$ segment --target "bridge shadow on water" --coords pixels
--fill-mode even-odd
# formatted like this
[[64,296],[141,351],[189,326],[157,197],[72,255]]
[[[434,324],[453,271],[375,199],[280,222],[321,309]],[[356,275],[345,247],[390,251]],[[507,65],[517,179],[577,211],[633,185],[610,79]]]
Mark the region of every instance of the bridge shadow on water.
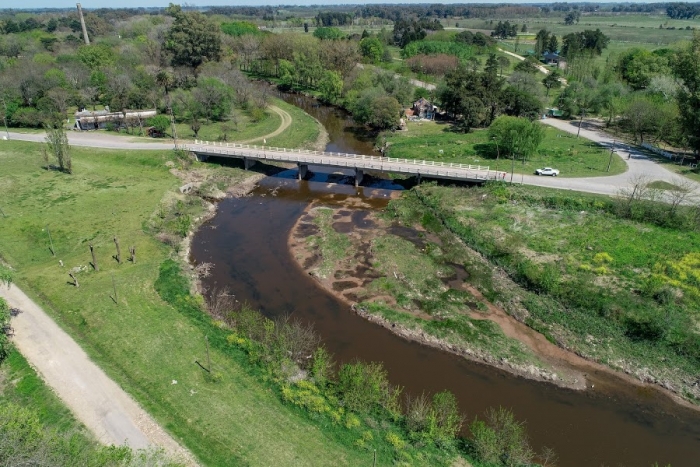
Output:
[[[434,183],[440,186],[472,187],[482,184],[482,182],[475,182],[423,177],[419,178],[415,176],[397,176],[387,172],[367,171],[364,175],[361,185],[362,187],[392,190],[403,190],[410,189],[421,183]],[[243,159],[226,157],[209,156],[207,162],[222,166],[243,169],[251,172],[263,174],[267,176],[287,180],[298,179],[299,169],[292,164],[287,164],[292,167],[284,167],[259,161],[257,161],[247,169],[245,169]],[[309,165],[309,169],[303,180],[314,182],[343,185],[354,185],[355,181],[354,171],[349,169],[333,169],[328,167],[313,165]]]

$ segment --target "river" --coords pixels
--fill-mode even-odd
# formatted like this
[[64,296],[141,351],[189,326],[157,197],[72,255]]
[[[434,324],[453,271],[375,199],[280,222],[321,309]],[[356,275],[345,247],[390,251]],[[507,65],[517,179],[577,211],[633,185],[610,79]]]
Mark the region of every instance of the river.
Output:
[[[435,392],[448,389],[456,395],[468,422],[490,407],[504,406],[512,409],[519,420],[525,421],[534,448],[551,447],[557,452],[560,466],[643,466],[671,464],[675,467],[700,465],[700,414],[676,404],[657,389],[636,387],[606,373],[588,374],[589,382],[596,387],[585,391],[563,389],[551,384],[532,381],[431,348],[404,340],[352,313],[346,304],[327,292],[300,268],[288,250],[287,238],[292,227],[311,201],[332,205],[344,205],[350,200],[366,209],[380,209],[387,205],[386,183],[357,189],[350,184],[329,184],[325,174],[315,174],[310,181],[296,181],[294,171],[285,171],[276,176],[264,178],[249,197],[223,200],[215,217],[203,225],[193,240],[192,258],[196,263],[209,262],[215,266],[203,285],[209,289],[228,287],[240,302],[245,302],[269,316],[284,314],[312,323],[327,347],[340,362],[359,360],[384,362],[393,383],[403,386],[408,393]],[[371,153],[373,136],[354,129],[350,118],[340,110],[319,105],[313,100],[302,96],[284,95],[285,100],[302,108],[324,124],[331,138],[327,150],[343,152]]]

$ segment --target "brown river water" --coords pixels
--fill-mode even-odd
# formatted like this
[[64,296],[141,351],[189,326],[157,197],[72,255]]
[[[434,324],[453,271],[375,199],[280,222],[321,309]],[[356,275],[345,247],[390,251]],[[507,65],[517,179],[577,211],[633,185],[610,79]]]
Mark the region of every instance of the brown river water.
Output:
[[[296,171],[287,171],[263,179],[249,197],[222,200],[214,217],[203,225],[192,242],[192,258],[195,263],[210,262],[215,266],[203,285],[209,289],[228,287],[240,302],[245,302],[269,316],[289,314],[294,318],[313,323],[324,343],[340,362],[359,360],[383,362],[393,383],[403,386],[408,393],[435,392],[449,388],[457,397],[468,422],[490,407],[504,406],[512,409],[519,420],[525,421],[532,444],[538,450],[547,445],[557,452],[560,466],[649,466],[656,462],[661,466],[700,466],[700,413],[677,404],[655,388],[635,386],[605,372],[587,374],[588,380],[595,387],[584,391],[564,389],[548,383],[536,382],[432,348],[405,340],[351,312],[348,305],[327,292],[300,268],[288,249],[288,233],[311,201],[332,206],[361,205],[359,209],[372,210],[385,208],[391,190],[400,188],[385,182],[357,189],[351,185],[352,179],[332,178],[318,172],[308,181],[296,181]],[[340,110],[317,105],[311,98],[285,95],[287,101],[301,107],[325,125],[331,140],[326,150],[346,152],[368,153],[372,151],[372,137],[352,128],[351,119]]]

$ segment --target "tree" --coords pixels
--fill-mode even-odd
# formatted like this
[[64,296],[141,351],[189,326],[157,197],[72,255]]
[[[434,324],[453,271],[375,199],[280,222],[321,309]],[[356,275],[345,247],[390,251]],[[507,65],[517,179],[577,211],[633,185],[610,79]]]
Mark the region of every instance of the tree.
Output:
[[579,22],[580,18],[580,12],[576,10],[570,12],[566,15],[564,19],[564,23],[567,25],[572,25]]
[[[218,61],[221,56],[221,40],[218,27],[200,12],[196,11],[183,12],[179,7],[169,9],[175,19],[165,38],[164,48],[172,54],[172,66],[184,66],[196,68],[206,61]],[[170,7],[176,7],[172,3]]]
[[516,87],[510,86],[503,91],[501,98],[503,105],[503,112],[507,115],[517,117],[523,117],[532,120],[538,119],[542,113],[542,103],[540,99],[534,95],[528,92],[518,90]]
[[512,467],[517,467],[531,464],[535,456],[529,444],[523,423],[516,421],[512,412],[502,407],[498,409],[489,409],[484,421],[476,420],[471,424],[472,442],[480,460],[492,465],[498,465]]
[[371,36],[363,39],[359,43],[361,55],[367,59],[371,63],[378,63],[382,56],[383,50],[383,46],[380,40],[375,36]]
[[532,60],[527,59],[521,61],[515,66],[514,71],[524,73],[535,74],[539,72],[538,65]]
[[60,123],[53,125],[47,125],[45,129],[47,134],[46,139],[48,153],[56,159],[60,170],[66,173],[72,174],[72,163],[70,153],[70,148],[67,136],[63,128]]
[[[12,343],[9,337],[10,329],[10,321],[11,317],[9,305],[7,303],[3,298],[0,298],[0,363],[8,356],[12,348]],[[6,276],[5,274],[6,268],[0,264],[0,285],[5,284],[9,286],[11,282],[11,276],[8,271]]]
[[319,90],[321,94],[321,99],[326,102],[335,104],[341,96],[343,88],[343,80],[339,73],[334,71],[326,71],[319,83]]
[[393,97],[388,96],[384,96],[375,99],[371,102],[370,117],[367,123],[371,126],[378,129],[392,129],[398,127],[402,108],[401,104]]
[[670,71],[667,57],[653,53],[645,49],[638,48],[634,48],[623,53],[620,57],[616,68],[624,80],[635,90],[645,89],[650,83],[653,76],[668,74]]
[[500,69],[500,73],[499,73],[502,77],[503,73],[503,69],[508,67],[510,64],[510,60],[506,57],[501,55],[497,57],[497,59]]
[[146,120],[146,124],[152,127],[160,134],[165,134],[171,123],[169,118],[165,115],[157,115]]
[[657,107],[657,103],[644,96],[635,96],[625,107],[622,112],[623,124],[633,135],[635,139],[642,145],[645,141],[645,136],[655,133],[661,124],[662,114]]
[[594,30],[586,30],[565,35],[562,39],[562,54],[570,60],[575,58],[580,55],[586,55],[590,57],[600,55],[604,49],[608,46],[610,39],[598,29]]
[[345,34],[341,30],[336,27],[319,27],[314,31],[313,36],[319,39],[324,40],[336,40],[344,38]]
[[550,32],[545,29],[541,29],[541,30],[537,32],[535,39],[535,46],[534,50],[535,52],[535,56],[539,58],[543,53],[547,50],[550,38]]
[[691,44],[679,52],[672,61],[673,74],[685,85],[679,90],[677,99],[680,116],[681,127],[689,145],[697,154],[700,150],[700,108],[700,33],[695,31]]
[[220,121],[226,118],[231,111],[232,103],[232,98],[231,89],[222,82],[219,78],[211,77],[199,77],[198,84],[192,91],[193,98],[198,102],[202,109],[208,123],[211,121]]
[[519,157],[525,160],[536,151],[542,141],[544,136],[544,132],[541,125],[535,121],[531,121],[525,118],[508,116],[500,116],[490,126],[488,132],[490,138],[496,140],[502,155],[509,156],[514,159]]
[[557,35],[552,34],[546,46],[546,51],[552,53],[557,53],[559,49],[559,42],[556,36]]
[[542,85],[543,84],[547,90],[546,95],[549,96],[550,89],[559,89],[562,84],[560,80],[562,76],[558,70],[554,70],[547,75],[542,81]]

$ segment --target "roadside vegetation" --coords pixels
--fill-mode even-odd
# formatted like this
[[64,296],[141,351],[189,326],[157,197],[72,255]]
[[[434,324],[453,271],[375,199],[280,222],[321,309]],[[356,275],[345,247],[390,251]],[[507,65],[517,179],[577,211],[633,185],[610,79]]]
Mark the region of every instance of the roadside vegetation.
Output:
[[[133,451],[125,446],[104,446],[99,444],[89,432],[77,421],[66,407],[44,383],[21,355],[16,351],[11,351],[0,368],[0,462],[4,465],[30,465],[42,467],[58,466],[65,467],[78,465],[99,467],[138,466],[175,466],[180,464],[171,462],[161,451],[153,450]],[[0,298],[0,314],[7,304]]]

